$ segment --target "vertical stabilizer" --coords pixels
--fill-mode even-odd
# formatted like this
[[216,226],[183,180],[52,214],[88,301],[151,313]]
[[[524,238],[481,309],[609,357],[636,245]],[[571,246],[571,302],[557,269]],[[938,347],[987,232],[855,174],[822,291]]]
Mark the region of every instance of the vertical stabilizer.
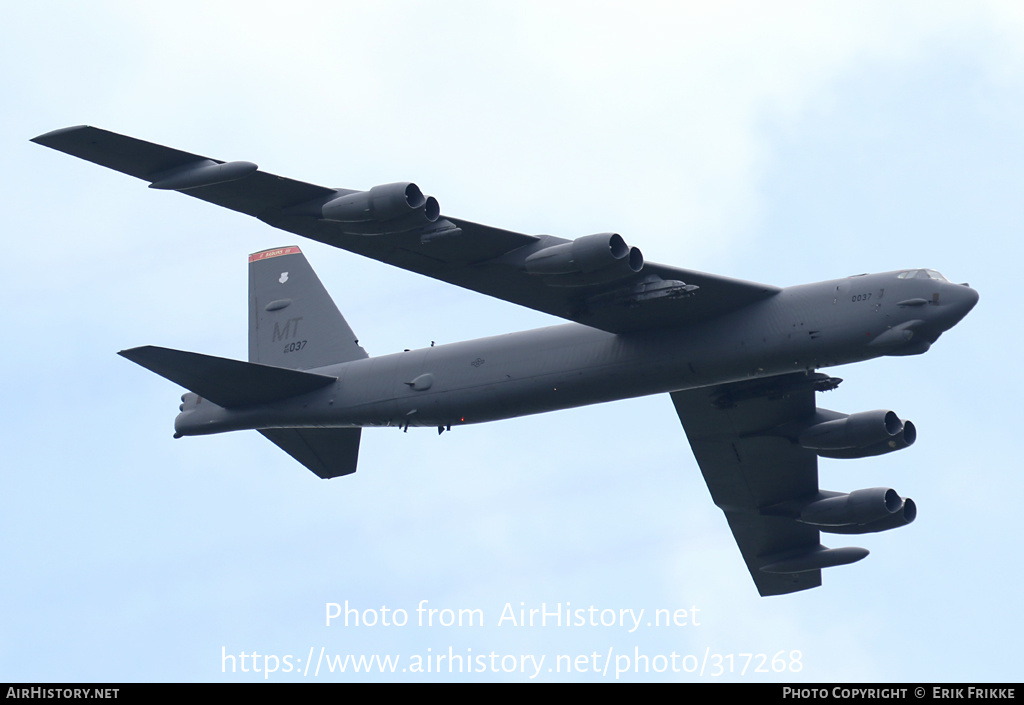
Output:
[[298,247],[292,246],[262,251],[249,256],[249,361],[274,366],[305,370],[368,357],[316,274]]
[[[367,358],[367,354],[304,256],[296,246],[261,251],[249,256],[249,362],[279,367],[303,370]],[[268,439],[320,477],[326,479],[356,472],[361,432],[360,428],[268,428],[257,430]]]

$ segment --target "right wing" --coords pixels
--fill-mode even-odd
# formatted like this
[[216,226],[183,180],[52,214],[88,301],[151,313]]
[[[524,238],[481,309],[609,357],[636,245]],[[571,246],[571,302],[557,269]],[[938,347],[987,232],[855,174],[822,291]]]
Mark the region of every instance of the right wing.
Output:
[[[497,298],[613,333],[678,326],[706,319],[775,295],[779,288],[644,261],[638,249],[627,247],[620,236],[608,233],[568,240],[548,235],[527,235],[440,215],[436,201],[424,198],[414,184],[390,184],[363,192],[319,186],[263,172],[250,162],[223,162],[88,126],[59,129],[35,138],[34,142],[150,182],[153,188],[173,190],[255,217],[274,227]],[[410,207],[399,216],[391,217],[393,207]]]

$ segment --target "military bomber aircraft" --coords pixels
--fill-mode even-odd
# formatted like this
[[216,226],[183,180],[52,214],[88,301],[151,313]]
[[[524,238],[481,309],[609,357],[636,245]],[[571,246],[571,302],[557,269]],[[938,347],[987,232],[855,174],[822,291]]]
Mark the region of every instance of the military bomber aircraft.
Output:
[[32,141],[146,181],[153,189],[173,190],[255,217],[276,228],[565,319],[569,324],[369,358],[297,246],[266,250],[249,256],[249,360],[245,362],[150,346],[124,350],[119,354],[186,388],[174,427],[176,437],[254,428],[323,479],[354,473],[363,426],[434,427],[439,433],[457,426],[659,393],[669,392],[713,499],[723,511],[760,595],[778,595],[820,586],[822,568],[855,562],[869,553],[860,547],[826,548],[819,533],[856,534],[882,531],[912,523],[917,512],[913,501],[888,488],[861,489],[848,494],[818,489],[817,458],[862,458],[906,448],[915,441],[915,426],[887,409],[847,414],[817,408],[814,393],[834,389],[841,380],[815,370],[881,357],[921,354],[974,307],[979,294],[965,284],[954,284],[932,269],[908,269],[782,288],[651,263],[614,232],[569,239],[521,234],[441,215],[438,202],[411,183],[392,183],[361,191],[322,187],[269,174],[248,161],[225,162],[82,125],[43,134]]

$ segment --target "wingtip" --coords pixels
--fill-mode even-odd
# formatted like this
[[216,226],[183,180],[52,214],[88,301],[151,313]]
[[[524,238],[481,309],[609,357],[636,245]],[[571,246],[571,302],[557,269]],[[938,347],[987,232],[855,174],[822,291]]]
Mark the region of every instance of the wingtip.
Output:
[[134,362],[137,362],[136,358],[140,352],[153,348],[153,346],[147,345],[143,346],[139,346],[132,348],[120,350],[117,354],[122,357]]
[[61,128],[39,135],[31,139],[32,142],[46,146],[50,142],[59,137],[65,134],[90,128],[90,125],[78,125],[69,127]]

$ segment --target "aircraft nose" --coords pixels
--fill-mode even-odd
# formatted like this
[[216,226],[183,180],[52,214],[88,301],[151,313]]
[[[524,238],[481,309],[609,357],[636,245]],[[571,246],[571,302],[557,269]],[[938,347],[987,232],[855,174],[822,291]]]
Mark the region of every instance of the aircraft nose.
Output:
[[969,313],[977,303],[979,299],[979,295],[977,291],[966,285],[960,285],[955,287],[954,291],[949,292],[949,296],[953,300],[950,308],[955,316],[954,325]]
[[964,285],[961,294],[963,298],[964,314],[972,310],[979,300],[979,293],[975,290],[968,286]]

